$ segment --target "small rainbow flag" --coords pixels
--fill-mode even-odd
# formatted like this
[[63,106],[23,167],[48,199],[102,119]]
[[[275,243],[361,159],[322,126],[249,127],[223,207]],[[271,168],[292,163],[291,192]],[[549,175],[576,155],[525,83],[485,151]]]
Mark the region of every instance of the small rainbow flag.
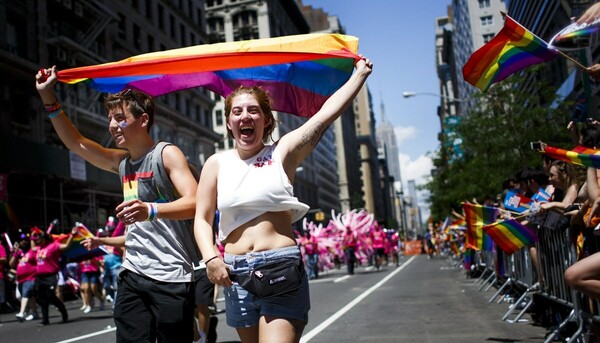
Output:
[[[70,246],[67,250],[63,251],[63,256],[67,257],[71,261],[76,262],[92,258],[98,256],[103,255],[107,253],[103,246],[89,251],[80,243],[86,239],[95,236],[81,223],[76,223],[77,233],[73,237],[72,242]],[[66,242],[70,234],[61,234],[55,235],[53,234],[52,236],[54,240],[58,240],[62,243]]]
[[153,96],[157,96],[176,91],[198,87],[204,87],[224,97],[241,85],[248,86],[260,86],[270,93],[273,102],[272,106],[273,110],[309,117],[318,111],[326,100],[330,96],[348,80],[353,71],[354,62],[361,58],[357,55],[358,41],[356,37],[338,34],[305,34],[253,40],[202,45],[138,55],[120,61],[59,71],[58,76],[59,81],[72,84],[84,81],[97,91],[114,93],[129,88],[142,91]]
[[498,214],[498,208],[466,203],[463,204],[463,205],[467,227],[466,236],[466,243],[467,247],[472,249],[490,251],[493,247],[493,242],[489,236],[483,232],[482,228],[484,225],[494,223]]
[[546,146],[542,152],[543,153],[550,157],[567,162],[573,164],[588,167],[592,167],[600,169],[600,151],[580,146],[575,147],[573,150],[568,150]]
[[489,235],[499,248],[500,247],[507,255],[512,254],[522,248],[539,240],[539,239],[535,232],[526,226],[523,225],[514,219],[509,219],[503,221],[483,226],[482,230]]
[[558,52],[549,48],[548,44],[507,15],[505,17],[505,23],[501,31],[490,41],[475,52],[469,59],[463,68],[463,76],[466,81],[478,88],[484,92],[493,84],[503,80],[509,76],[532,65],[546,62],[557,56]]

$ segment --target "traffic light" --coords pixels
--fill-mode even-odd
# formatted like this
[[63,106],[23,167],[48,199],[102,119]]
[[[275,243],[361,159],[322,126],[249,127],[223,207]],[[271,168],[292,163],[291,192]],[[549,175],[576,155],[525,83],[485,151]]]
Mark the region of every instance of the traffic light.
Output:
[[325,219],[324,214],[325,216],[324,212],[320,211],[315,213],[315,220],[318,221],[323,221]]

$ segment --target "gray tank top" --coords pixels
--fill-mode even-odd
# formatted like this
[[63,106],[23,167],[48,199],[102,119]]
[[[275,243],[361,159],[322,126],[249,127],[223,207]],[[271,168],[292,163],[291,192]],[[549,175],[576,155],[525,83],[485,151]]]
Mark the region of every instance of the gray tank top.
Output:
[[[160,218],[151,222],[146,221],[133,223],[127,227],[126,240],[126,253],[123,268],[152,279],[164,282],[190,282],[192,278],[193,267],[192,262],[199,259],[192,229],[191,220],[187,221],[172,220]],[[122,160],[119,166],[119,173],[122,183],[125,200],[138,199],[144,202],[167,203],[177,199],[176,191],[164,167],[162,156],[162,149],[171,143],[160,142],[141,160],[132,162],[129,157]]]

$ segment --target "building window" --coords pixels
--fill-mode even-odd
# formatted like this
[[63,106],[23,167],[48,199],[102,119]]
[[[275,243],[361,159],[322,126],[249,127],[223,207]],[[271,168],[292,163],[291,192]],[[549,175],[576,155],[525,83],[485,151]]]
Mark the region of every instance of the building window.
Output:
[[490,14],[489,16],[484,16],[480,18],[481,20],[481,24],[482,26],[486,26],[493,25],[493,18]]
[[223,114],[222,110],[217,110],[215,111],[216,119],[216,125],[218,126],[222,126],[223,124]]
[[480,9],[485,8],[489,8],[491,6],[490,1],[491,0],[478,0],[479,4],[479,7]]
[[146,18],[152,20],[152,16],[153,12],[152,11],[152,0],[146,0],[145,5],[146,14]]
[[164,32],[165,27],[164,22],[164,15],[163,17],[164,10],[163,6],[160,4],[158,4],[157,17],[158,15],[158,25],[160,29]]
[[484,33],[483,38],[484,43],[487,43],[492,40],[495,35],[493,34],[485,34]]
[[152,35],[148,35],[147,40],[148,47],[148,51],[153,52],[151,51],[155,51],[154,43],[154,39]]
[[118,35],[120,39],[126,39],[126,19],[125,15],[119,13]]
[[185,26],[182,24],[180,24],[180,43],[182,46],[186,46],[186,33]]
[[140,28],[138,25],[134,24],[133,25],[133,36],[134,44],[135,48],[140,49],[141,49],[141,39]]

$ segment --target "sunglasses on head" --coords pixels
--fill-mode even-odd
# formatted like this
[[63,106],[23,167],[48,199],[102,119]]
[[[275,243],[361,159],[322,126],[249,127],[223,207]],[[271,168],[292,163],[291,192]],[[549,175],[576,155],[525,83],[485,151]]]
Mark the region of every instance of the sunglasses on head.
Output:
[[127,89],[123,94],[122,92],[122,97],[131,97],[135,102],[142,110],[145,113],[147,113],[146,109],[142,104],[142,103],[138,98],[135,92],[131,89]]

